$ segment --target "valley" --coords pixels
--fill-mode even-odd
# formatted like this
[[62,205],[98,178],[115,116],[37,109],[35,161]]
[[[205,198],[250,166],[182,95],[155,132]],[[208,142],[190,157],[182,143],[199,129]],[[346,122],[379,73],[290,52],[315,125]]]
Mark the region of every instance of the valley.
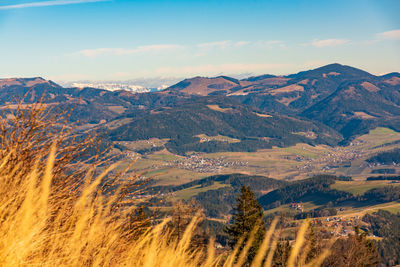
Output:
[[[266,74],[238,80],[227,76],[189,78],[160,91],[139,93],[122,90],[109,91],[90,87],[76,88],[64,88],[51,81],[40,78],[0,79],[0,97],[3,103],[0,109],[12,117],[16,97],[21,98],[20,106],[39,101],[48,108],[69,112],[67,124],[75,128],[74,132],[81,136],[94,135],[101,137],[101,146],[111,148],[109,153],[119,164],[118,170],[122,170],[133,163],[134,171],[149,180],[150,192],[160,190],[170,204],[159,206],[163,209],[176,200],[196,200],[201,204],[210,219],[227,219],[240,184],[261,186],[256,191],[257,197],[266,197],[275,190],[299,183],[313,181],[314,177],[336,177],[334,182],[321,182],[331,189],[321,195],[306,195],[294,200],[302,203],[301,213],[296,209],[297,217],[306,212],[321,212],[333,198],[338,214],[372,210],[383,203],[361,202],[365,194],[391,186],[393,181],[384,180],[385,175],[400,175],[400,163],[397,150],[400,146],[400,73],[376,76],[362,70],[335,63],[318,68],[284,76]],[[265,215],[279,211],[293,213],[290,203],[270,204],[264,204]],[[391,204],[387,209],[398,209],[393,201],[385,201]],[[369,177],[384,177],[376,181],[365,181]],[[381,158],[390,159],[394,158],[381,163]],[[147,195],[158,197],[152,192]]]
[[[303,179],[320,173],[342,176],[350,176],[357,180],[364,180],[370,176],[374,176],[373,171],[386,168],[393,169],[395,173],[400,174],[400,164],[382,165],[374,165],[364,161],[373,155],[399,147],[400,133],[394,131],[387,128],[376,128],[369,133],[356,138],[349,145],[333,147],[322,145],[313,146],[302,143],[283,148],[276,147],[269,149],[261,149],[256,152],[228,152],[206,153],[193,153],[186,156],[173,154],[164,149],[153,153],[149,153],[144,156],[135,152],[136,163],[135,167],[142,171],[149,169],[153,171],[159,170],[155,178],[156,182],[165,185],[169,183],[176,184],[180,183],[179,177],[182,176],[182,181],[190,181],[208,176],[217,174],[240,173],[251,175],[260,175],[287,180]],[[135,141],[133,142],[122,142],[133,151],[142,150],[144,141]],[[156,146],[156,141],[149,141],[148,146]]]

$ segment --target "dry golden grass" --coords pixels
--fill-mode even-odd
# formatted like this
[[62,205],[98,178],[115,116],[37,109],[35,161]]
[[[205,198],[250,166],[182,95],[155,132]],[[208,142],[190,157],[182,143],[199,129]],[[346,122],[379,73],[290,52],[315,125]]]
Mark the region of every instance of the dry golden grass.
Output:
[[[128,183],[121,173],[112,173],[117,165],[111,164],[104,167],[102,173],[97,173],[98,162],[82,165],[84,171],[72,172],[68,162],[73,162],[82,152],[81,144],[90,142],[73,142],[69,131],[52,131],[48,128],[50,120],[44,121],[45,109],[32,109],[28,112],[22,109],[14,122],[4,120],[0,125],[3,130],[0,160],[0,266],[174,266],[242,266],[245,261],[247,252],[251,245],[253,233],[241,251],[241,243],[232,251],[217,257],[213,240],[209,242],[207,249],[193,248],[191,241],[199,220],[199,216],[195,216],[180,238],[174,238],[166,226],[170,219],[166,218],[160,223],[150,227],[144,226],[143,222],[133,216],[139,200],[138,191],[131,191],[136,185],[132,183],[133,177]],[[277,242],[278,234],[274,233],[278,221],[274,220],[251,266],[270,266]],[[305,232],[308,226],[308,221],[300,229],[298,237],[290,256],[288,266],[293,266],[300,262]],[[316,263],[317,267],[328,254],[327,250]],[[131,195],[136,193],[136,199]]]
[[273,95],[284,93],[294,92],[298,91],[302,92],[304,91],[304,87],[297,84],[294,84],[290,85],[269,91],[270,94]]
[[231,108],[223,108],[218,105],[207,105],[208,108],[216,111],[223,112],[231,111],[233,109]]

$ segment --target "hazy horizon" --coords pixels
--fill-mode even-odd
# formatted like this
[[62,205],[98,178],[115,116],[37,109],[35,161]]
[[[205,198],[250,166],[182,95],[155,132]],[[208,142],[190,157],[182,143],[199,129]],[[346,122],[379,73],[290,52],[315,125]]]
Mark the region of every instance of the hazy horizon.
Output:
[[[47,77],[38,75],[34,76],[20,76],[0,77],[0,79],[28,78],[36,78],[38,77],[55,82],[62,86],[69,86],[73,83],[129,83],[143,86],[148,87],[155,87],[163,85],[171,85],[185,79],[188,79],[196,77],[201,77],[214,78],[220,76],[225,76],[234,78],[239,80],[249,78],[255,76],[266,74],[274,75],[279,76],[283,76],[293,74],[300,72],[318,68],[327,65],[322,65],[312,68],[304,69],[300,69],[291,73],[277,74],[272,72],[266,73],[245,73],[235,74],[223,73],[223,72],[210,75],[203,75],[175,76],[164,76],[144,77],[140,77],[121,79],[79,79],[57,80],[52,80]],[[390,71],[383,73],[374,73],[369,71],[365,69],[361,69],[377,76],[380,76],[396,72],[399,73],[399,71]],[[356,66],[350,65],[345,66],[355,67]],[[329,64],[335,64],[334,62]]]

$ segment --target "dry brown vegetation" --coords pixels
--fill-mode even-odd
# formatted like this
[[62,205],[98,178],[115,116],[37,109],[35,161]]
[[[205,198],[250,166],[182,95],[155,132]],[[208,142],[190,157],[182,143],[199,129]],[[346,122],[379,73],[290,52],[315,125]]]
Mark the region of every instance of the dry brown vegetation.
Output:
[[[236,248],[221,255],[217,255],[212,238],[208,243],[207,249],[195,248],[191,244],[200,216],[194,216],[180,237],[175,237],[167,226],[171,218],[163,219],[161,223],[149,225],[149,220],[137,216],[138,201],[141,200],[135,177],[125,177],[126,170],[121,173],[114,172],[116,165],[100,159],[98,155],[81,160],[88,147],[96,145],[95,138],[75,136],[72,128],[66,127],[58,114],[39,106],[34,106],[29,109],[16,109],[13,120],[3,119],[0,124],[1,133],[0,176],[0,266],[201,266],[242,266],[253,239],[252,234],[241,250],[242,239]],[[287,266],[318,266],[328,254],[328,249],[306,265],[301,255],[306,252],[304,238],[308,225],[307,220],[301,227],[290,254]],[[275,230],[276,219],[267,232],[263,243],[251,266],[271,266],[272,260],[279,235]],[[100,165],[102,172],[98,171]]]

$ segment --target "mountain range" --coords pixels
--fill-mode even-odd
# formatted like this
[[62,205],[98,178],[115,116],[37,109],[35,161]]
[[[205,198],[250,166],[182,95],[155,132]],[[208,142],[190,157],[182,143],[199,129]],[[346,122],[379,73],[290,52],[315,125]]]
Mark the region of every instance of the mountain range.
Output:
[[[70,120],[86,124],[98,131],[107,131],[109,140],[133,141],[154,138],[167,139],[166,148],[172,152],[181,153],[192,151],[253,151],[257,149],[275,146],[286,146],[301,142],[306,143],[335,145],[349,142],[355,137],[379,126],[387,127],[400,132],[400,72],[377,76],[353,67],[336,64],[332,64],[318,68],[285,76],[265,75],[251,77],[240,80],[225,76],[211,77],[196,77],[184,80],[162,91],[143,93],[134,93],[122,90],[110,91],[93,88],[64,88],[51,81],[40,78],[22,78],[0,79],[0,97],[3,105],[12,104],[15,98],[23,98],[26,103],[38,101],[43,96],[42,101],[51,106],[63,108],[73,108]],[[221,141],[200,142],[199,135],[214,136],[220,135],[241,140],[233,143]]]

